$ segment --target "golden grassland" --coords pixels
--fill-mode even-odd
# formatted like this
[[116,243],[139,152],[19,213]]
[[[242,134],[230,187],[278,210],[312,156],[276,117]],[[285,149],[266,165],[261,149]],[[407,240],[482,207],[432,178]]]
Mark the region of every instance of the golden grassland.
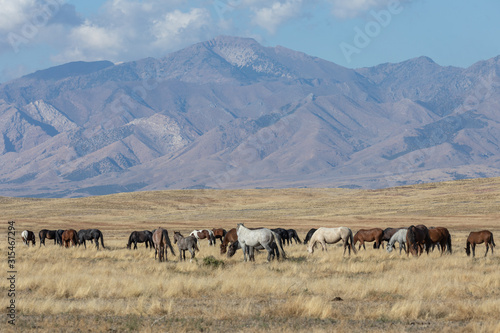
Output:
[[[7,220],[15,220],[18,233],[16,252],[16,297],[17,323],[15,328],[8,325],[5,314],[0,325],[0,331],[44,332],[107,331],[115,332],[138,331],[246,331],[387,331],[500,332],[500,258],[497,254],[484,258],[485,245],[478,246],[475,259],[467,257],[463,249],[467,235],[472,230],[489,229],[496,235],[500,234],[500,178],[418,185],[379,190],[311,189],[259,190],[203,190],[144,192],[74,199],[46,199],[0,198],[3,238],[7,238]],[[358,228],[401,226],[423,223],[429,226],[446,226],[452,234],[454,254],[441,256],[436,251],[417,259],[368,247],[354,255],[343,257],[340,245],[330,245],[327,252],[318,251],[308,256],[305,245],[285,246],[288,257],[285,261],[267,263],[265,253],[257,254],[255,263],[243,263],[241,250],[232,259],[220,255],[218,247],[210,247],[204,239],[194,262],[181,262],[169,253],[167,264],[154,261],[154,253],[140,244],[138,250],[129,250],[124,247],[131,231],[166,227],[171,237],[175,229],[187,234],[193,229],[218,227],[231,228],[241,221],[251,227],[283,227],[296,229],[302,239],[311,227],[348,226],[355,232]],[[27,247],[21,244],[20,232],[26,228],[37,233],[41,229],[89,228],[96,227],[103,231],[106,250],[97,250],[92,246],[64,249],[47,240],[45,247]],[[7,286],[4,282],[1,286],[0,305],[8,306]],[[1,254],[7,262],[7,244],[2,241]]]

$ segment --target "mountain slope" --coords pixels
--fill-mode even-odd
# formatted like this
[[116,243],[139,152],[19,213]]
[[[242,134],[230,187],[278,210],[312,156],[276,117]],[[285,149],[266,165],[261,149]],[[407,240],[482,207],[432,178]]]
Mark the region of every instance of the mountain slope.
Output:
[[500,117],[498,113],[500,57],[479,62],[466,69],[439,66],[430,59],[422,57],[398,63],[353,70],[282,47],[264,47],[252,39],[222,36],[206,42],[196,44],[158,59],[149,58],[117,65],[104,61],[91,63],[77,62],[39,71],[0,86],[0,195],[66,197],[140,190],[175,188],[235,188],[303,186],[330,187],[336,186],[373,188],[432,181],[500,175]]

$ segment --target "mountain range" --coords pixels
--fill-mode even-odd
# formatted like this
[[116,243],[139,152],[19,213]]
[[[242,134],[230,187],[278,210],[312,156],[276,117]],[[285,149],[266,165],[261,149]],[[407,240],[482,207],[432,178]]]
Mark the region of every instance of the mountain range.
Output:
[[132,191],[173,189],[323,187],[376,188],[456,179],[500,176],[500,57],[478,62],[468,68],[442,67],[425,56],[398,63],[388,63],[368,68],[348,69],[325,60],[282,47],[264,47],[253,39],[221,36],[209,41],[199,43],[157,59],[151,58],[117,64],[107,61],[70,63],[39,71],[0,85],[0,196],[73,197]]

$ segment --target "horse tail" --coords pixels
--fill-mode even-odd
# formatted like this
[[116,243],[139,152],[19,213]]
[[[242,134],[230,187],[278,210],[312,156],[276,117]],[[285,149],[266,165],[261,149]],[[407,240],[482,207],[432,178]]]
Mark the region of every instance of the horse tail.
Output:
[[494,242],[493,233],[491,233],[491,244],[494,248],[496,246]]
[[172,245],[168,236],[168,234],[167,230],[164,229],[163,234],[162,232],[162,236],[165,238],[165,242],[169,248],[171,252],[171,254],[175,256],[175,253]]
[[[105,248],[103,241],[103,235],[101,231],[99,231],[101,242],[102,248]],[[97,240],[96,241],[97,243]]]
[[281,236],[277,233],[271,230],[272,233],[276,241],[278,246],[278,250],[283,258],[283,259],[287,259],[287,257],[285,252],[283,248],[282,240]]
[[451,255],[452,253],[452,247],[451,236],[448,232],[447,239],[447,245],[448,251]]
[[349,229],[350,233],[349,231],[349,240],[350,244],[349,245],[355,255],[357,253],[355,247],[353,243],[354,237],[352,232],[353,231]]

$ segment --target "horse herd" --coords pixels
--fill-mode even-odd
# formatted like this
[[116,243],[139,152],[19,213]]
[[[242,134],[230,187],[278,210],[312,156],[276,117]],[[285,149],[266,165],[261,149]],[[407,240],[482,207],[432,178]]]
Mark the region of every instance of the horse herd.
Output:
[[[378,249],[387,242],[386,250],[391,253],[397,241],[399,245],[399,254],[404,249],[407,255],[420,256],[425,250],[427,254],[437,246],[441,253],[452,253],[451,236],[447,228],[441,227],[433,227],[427,228],[424,224],[410,227],[380,229],[382,228],[360,229],[355,234],[347,227],[330,228],[324,227],[310,229],[303,242],[307,247],[308,254],[312,254],[317,244],[321,244],[322,250],[327,251],[327,244],[334,244],[343,240],[343,255],[348,250],[349,255],[357,252],[355,245],[359,242],[358,252],[362,247],[366,250],[365,243],[374,241],[373,248]],[[240,222],[237,227],[227,231],[222,228],[195,230],[185,237],[178,231],[174,232],[173,239],[178,248],[180,261],[186,260],[185,255],[186,250],[190,252],[192,260],[199,249],[198,244],[200,239],[207,239],[210,246],[215,246],[216,239],[220,239],[220,253],[232,257],[238,249],[242,249],[244,261],[254,261],[254,250],[266,250],[268,254],[267,261],[287,257],[282,245],[299,244],[303,244],[297,233],[294,229],[247,228]],[[45,244],[45,239],[53,239],[54,243],[66,247],[80,245],[86,246],[86,241],[95,242],[96,248],[99,249],[99,239],[104,249],[103,234],[99,229],[84,229],[77,232],[73,229],[61,230],[50,230],[44,229],[39,232],[40,246]],[[154,230],[133,231],[128,238],[127,249],[137,249],[137,243],[145,243],[146,248],[155,248],[155,260],[166,261],[168,249],[175,257],[175,253],[166,229],[160,227]],[[495,246],[493,235],[490,231],[484,230],[470,233],[467,239],[465,249],[467,256],[475,255],[475,248],[477,244],[485,243],[486,247],[485,257],[491,247],[491,254]],[[22,234],[22,240],[27,245],[36,245],[36,237],[32,231],[24,230]]]

